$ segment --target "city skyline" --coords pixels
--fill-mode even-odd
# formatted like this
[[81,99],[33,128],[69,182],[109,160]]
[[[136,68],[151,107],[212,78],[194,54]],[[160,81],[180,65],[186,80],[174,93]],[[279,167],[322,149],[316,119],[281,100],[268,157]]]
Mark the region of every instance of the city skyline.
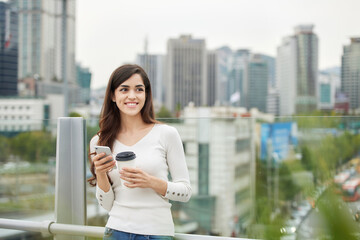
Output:
[[337,1],[329,1],[321,0],[314,2],[307,0],[286,1],[278,0],[269,2],[261,0],[253,1],[227,1],[226,4],[218,0],[206,1],[201,0],[193,2],[187,0],[180,2],[171,2],[159,0],[149,2],[141,1],[122,2],[109,0],[104,4],[99,4],[99,1],[89,0],[77,0],[76,50],[76,60],[85,66],[89,67],[93,74],[92,88],[97,88],[106,85],[111,72],[119,65],[129,62],[135,62],[136,56],[144,52],[144,46],[145,38],[148,38],[148,52],[152,54],[166,54],[166,43],[168,39],[178,37],[182,34],[190,34],[195,38],[205,38],[207,50],[213,50],[227,45],[234,50],[241,49],[248,49],[255,53],[261,53],[276,57],[276,50],[283,38],[293,34],[295,25],[304,24],[313,24],[315,33],[319,36],[319,70],[341,65],[341,57],[344,45],[349,44],[351,37],[360,35],[357,25],[357,10],[360,6],[360,1],[353,0]]

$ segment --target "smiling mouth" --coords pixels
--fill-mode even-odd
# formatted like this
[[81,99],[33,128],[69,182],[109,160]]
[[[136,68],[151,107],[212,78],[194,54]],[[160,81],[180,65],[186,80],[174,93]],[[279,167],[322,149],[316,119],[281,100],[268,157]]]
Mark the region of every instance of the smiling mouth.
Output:
[[125,105],[130,106],[135,106],[139,104],[137,103],[125,103]]

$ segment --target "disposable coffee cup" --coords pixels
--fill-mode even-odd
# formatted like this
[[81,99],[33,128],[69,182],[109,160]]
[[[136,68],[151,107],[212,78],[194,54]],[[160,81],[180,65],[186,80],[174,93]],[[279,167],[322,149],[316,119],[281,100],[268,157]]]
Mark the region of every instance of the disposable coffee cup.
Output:
[[[134,152],[130,151],[124,151],[126,152],[121,152],[117,154],[115,160],[116,158],[118,169],[121,170],[122,170],[123,167],[135,167],[135,160],[136,156]],[[127,183],[129,182],[122,179],[121,180],[121,185],[125,187],[124,182],[128,182]]]

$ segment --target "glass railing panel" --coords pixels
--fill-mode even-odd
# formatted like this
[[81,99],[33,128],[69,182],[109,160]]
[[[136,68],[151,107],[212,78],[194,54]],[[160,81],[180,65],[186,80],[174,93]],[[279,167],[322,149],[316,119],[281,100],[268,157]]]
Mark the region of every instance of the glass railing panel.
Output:
[[[314,117],[310,116],[298,117],[283,117],[275,118],[273,123],[257,120],[259,132],[258,136],[259,140],[256,162],[256,179],[257,183],[256,200],[256,218],[254,222],[263,229],[263,236],[267,238],[280,237],[285,239],[294,236],[298,239],[329,239],[337,236],[342,238],[346,236],[350,239],[356,239],[358,227],[355,221],[359,207],[357,190],[351,193],[351,197],[347,197],[345,190],[350,186],[345,186],[347,180],[360,178],[359,170],[360,138],[359,131],[360,117],[338,116]],[[351,189],[358,189],[356,183]]]
[[[0,123],[0,218],[7,218],[33,221],[38,221],[54,219],[55,189],[56,143],[57,125],[56,120],[32,119],[22,119],[6,120],[2,119]],[[28,235],[35,236],[41,236],[40,232]],[[2,230],[0,234],[5,234],[6,230]]]
[[[287,239],[293,237],[301,239],[328,238],[334,236],[345,236],[349,239],[356,235],[359,210],[360,186],[355,182],[346,186],[347,180],[360,178],[360,137],[359,133],[360,117],[339,116],[329,117],[283,117],[271,118],[258,116],[250,118],[244,117],[218,118],[187,118],[157,119],[176,128],[182,140],[189,172],[193,194],[188,203],[172,202],[172,212],[177,233],[186,233],[268,239]],[[8,121],[0,121],[0,150],[1,154],[0,183],[0,217],[37,221],[54,219],[56,135],[56,120],[39,120],[31,123]],[[87,207],[88,225],[104,226],[108,217],[107,212],[96,202],[95,189],[87,184]],[[86,120],[86,138],[87,150],[90,140],[98,131],[98,119]],[[87,161],[86,178],[91,177],[89,161]]]

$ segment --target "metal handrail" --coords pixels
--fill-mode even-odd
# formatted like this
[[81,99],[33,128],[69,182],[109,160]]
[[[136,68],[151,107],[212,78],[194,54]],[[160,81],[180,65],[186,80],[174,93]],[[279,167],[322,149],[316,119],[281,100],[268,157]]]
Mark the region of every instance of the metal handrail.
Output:
[[[105,227],[88,226],[80,225],[64,224],[56,223],[52,221],[44,221],[40,222],[21,220],[10,219],[0,218],[0,228],[12,229],[19,230],[27,231],[40,232],[45,235],[67,235],[80,236],[95,237],[102,238],[104,233]],[[183,234],[176,233],[174,237],[178,240],[234,240],[249,240],[251,239],[239,238],[221,237],[201,235]]]

